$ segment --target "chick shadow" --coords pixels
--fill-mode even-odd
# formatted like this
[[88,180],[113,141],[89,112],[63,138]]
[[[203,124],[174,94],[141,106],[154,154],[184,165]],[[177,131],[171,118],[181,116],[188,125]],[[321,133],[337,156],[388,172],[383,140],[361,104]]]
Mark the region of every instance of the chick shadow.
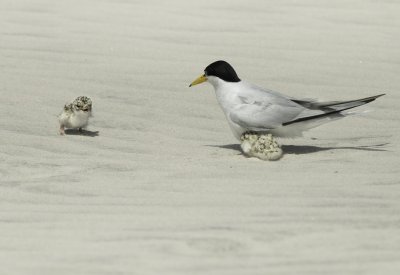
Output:
[[80,131],[77,129],[66,129],[65,131],[65,135],[78,135],[83,136],[94,137],[99,136],[99,131],[92,131],[83,129]]
[[[356,150],[365,151],[384,152],[389,151],[383,148],[390,143],[383,143],[381,144],[370,145],[364,146],[347,146],[329,147],[325,147],[305,145],[282,145],[281,148],[284,154],[294,154],[298,155],[315,153],[324,151],[337,150]],[[206,145],[206,146],[232,150],[238,151],[238,152],[242,153],[242,148],[241,150],[240,144],[229,144],[225,145]]]

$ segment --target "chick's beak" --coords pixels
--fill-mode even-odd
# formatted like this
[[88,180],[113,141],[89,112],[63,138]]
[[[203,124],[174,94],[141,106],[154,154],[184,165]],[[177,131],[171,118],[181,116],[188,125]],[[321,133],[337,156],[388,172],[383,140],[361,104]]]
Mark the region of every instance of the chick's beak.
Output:
[[91,106],[85,106],[82,110],[82,111],[87,112],[91,111]]
[[207,78],[205,74],[202,75],[193,81],[189,86],[190,87],[204,82],[207,81]]

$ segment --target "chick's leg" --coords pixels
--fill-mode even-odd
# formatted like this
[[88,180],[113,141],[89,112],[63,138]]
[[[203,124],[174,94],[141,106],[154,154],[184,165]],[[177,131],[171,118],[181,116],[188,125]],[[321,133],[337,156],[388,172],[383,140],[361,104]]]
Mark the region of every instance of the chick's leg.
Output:
[[65,135],[65,130],[64,125],[60,125],[59,132],[60,135]]

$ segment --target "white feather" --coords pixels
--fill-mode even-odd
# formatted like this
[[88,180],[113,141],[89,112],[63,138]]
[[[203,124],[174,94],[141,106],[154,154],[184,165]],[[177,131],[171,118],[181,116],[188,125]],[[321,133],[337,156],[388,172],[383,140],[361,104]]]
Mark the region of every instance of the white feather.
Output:
[[208,76],[207,79],[214,87],[217,99],[228,121],[230,127],[235,137],[239,140],[243,133],[251,131],[262,133],[270,133],[275,136],[280,137],[297,137],[302,136],[303,132],[323,124],[346,116],[355,113],[347,111],[348,109],[363,105],[382,95],[369,98],[351,101],[335,102],[318,102],[314,100],[308,101],[294,99],[274,91],[266,90],[243,81],[235,82],[228,82],[214,76]]
[[88,124],[89,118],[92,114],[92,103],[91,99],[85,96],[79,96],[73,101],[69,104],[65,105],[62,112],[58,117],[60,125],[60,133],[61,135],[65,134],[64,128],[76,129],[76,128],[80,129],[85,128]]
[[68,111],[64,110],[59,116],[59,121],[60,125],[62,125],[66,128],[76,129],[77,128],[83,128],[87,126],[88,124],[89,118],[91,114],[89,113],[91,112],[85,112],[80,110]]

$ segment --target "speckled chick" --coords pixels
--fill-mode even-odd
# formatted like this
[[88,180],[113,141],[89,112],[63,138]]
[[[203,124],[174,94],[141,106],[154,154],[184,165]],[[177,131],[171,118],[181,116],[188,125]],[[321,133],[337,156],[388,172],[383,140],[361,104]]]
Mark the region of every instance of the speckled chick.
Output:
[[59,118],[60,127],[59,131],[60,135],[65,135],[65,128],[73,129],[77,129],[80,131],[88,125],[89,118],[92,114],[92,102],[90,98],[85,96],[80,96],[70,103],[65,105],[63,110],[61,114],[59,115],[58,120]]

